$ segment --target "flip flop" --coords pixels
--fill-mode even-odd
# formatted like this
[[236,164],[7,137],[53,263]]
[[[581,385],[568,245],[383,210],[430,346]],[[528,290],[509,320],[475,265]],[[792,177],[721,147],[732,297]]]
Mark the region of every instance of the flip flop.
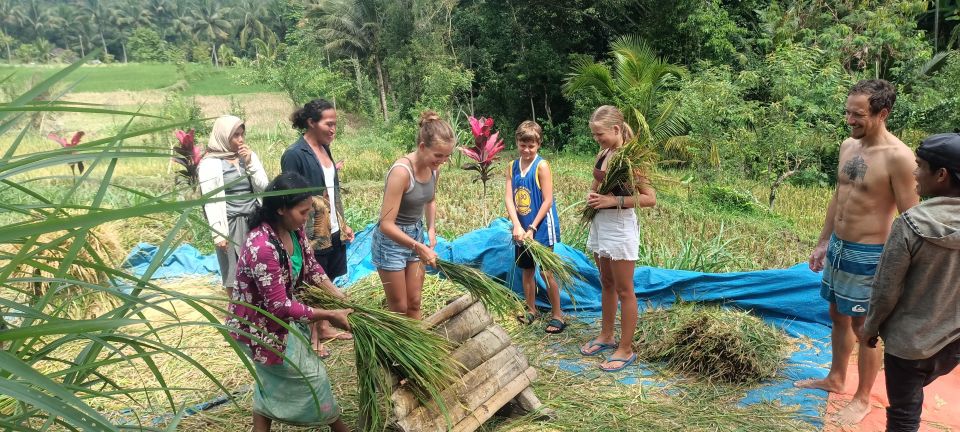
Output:
[[597,342],[597,340],[593,339],[587,344],[586,348],[590,349],[594,347],[599,347],[599,349],[592,351],[585,351],[584,347],[580,347],[580,353],[584,356],[593,356],[598,354],[604,351],[617,348],[618,344],[615,343],[611,344]]
[[626,359],[621,359],[613,357],[608,358],[606,362],[622,362],[621,366],[613,368],[605,368],[600,365],[600,369],[606,372],[616,372],[622,370],[627,367],[634,363],[637,358],[637,354],[635,353]]
[[[545,332],[549,334],[558,334],[563,332],[567,325],[565,322],[559,319],[554,318],[549,321],[544,329]],[[554,327],[556,330],[550,330],[549,327]]]
[[321,343],[318,347],[313,350],[314,352],[319,358],[324,359],[330,357],[331,353],[329,349],[324,346],[325,345]]
[[533,323],[537,318],[536,314],[528,311],[523,315],[517,315],[516,317],[517,321],[524,325],[529,325]]

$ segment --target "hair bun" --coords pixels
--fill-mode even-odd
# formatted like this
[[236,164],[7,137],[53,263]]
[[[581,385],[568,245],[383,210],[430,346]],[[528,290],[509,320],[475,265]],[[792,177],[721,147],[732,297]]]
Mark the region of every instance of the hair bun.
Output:
[[418,125],[422,127],[425,124],[432,121],[440,121],[441,117],[435,112],[431,110],[428,110],[421,113],[420,118]]

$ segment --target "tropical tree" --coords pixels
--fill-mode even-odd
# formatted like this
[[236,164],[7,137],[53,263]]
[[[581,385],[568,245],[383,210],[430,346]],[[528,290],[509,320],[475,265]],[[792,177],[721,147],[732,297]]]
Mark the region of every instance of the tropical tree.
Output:
[[227,18],[230,9],[222,6],[217,0],[200,0],[195,6],[192,12],[193,24],[193,29],[198,38],[202,38],[211,43],[212,46],[211,53],[215,66],[219,67],[219,62],[217,52],[218,42],[227,40],[230,36],[233,27]]
[[326,49],[365,62],[371,63],[375,68],[381,112],[385,121],[389,121],[389,113],[387,105],[386,88],[380,42],[383,25],[383,19],[380,6],[377,0],[321,0],[308,9],[305,18],[317,31],[318,41]]
[[105,6],[102,0],[78,0],[78,4],[86,16],[87,20],[91,22],[96,29],[100,39],[102,47],[104,60],[110,57],[104,34],[104,29],[108,22],[109,16],[109,11]]
[[36,40],[45,39],[45,33],[50,30],[55,26],[55,18],[50,9],[45,7],[39,0],[29,0],[22,4],[17,11],[21,25],[32,33],[31,36]]
[[273,33],[265,22],[269,14],[268,13],[267,5],[263,2],[258,0],[242,0],[237,8],[238,12],[238,18],[235,26],[239,31],[239,42],[241,48],[246,48],[249,41],[253,39],[267,40],[269,35]]
[[56,7],[54,14],[56,18],[57,27],[61,30],[58,33],[64,46],[69,49],[77,48],[81,57],[85,57],[88,50],[86,45],[91,44],[92,40],[90,36],[92,29],[89,21],[85,19],[82,11],[71,5],[67,4],[61,4]]
[[659,57],[645,42],[634,36],[623,36],[611,43],[610,53],[613,63],[612,68],[604,63],[596,63],[588,59],[581,59],[575,62],[563,86],[566,97],[572,98],[582,91],[588,89],[595,90],[605,99],[617,105],[624,114],[627,122],[635,131],[665,152],[675,152],[680,156],[686,156],[684,149],[687,141],[684,136],[686,131],[686,123],[677,110],[680,99],[666,95],[666,90],[678,80],[686,77],[688,73],[684,67],[671,64]]
[[0,38],[3,42],[6,50],[7,58],[8,62],[12,61],[11,44],[16,41],[15,37],[17,28],[20,24],[20,15],[18,11],[19,8],[10,0],[0,0]]

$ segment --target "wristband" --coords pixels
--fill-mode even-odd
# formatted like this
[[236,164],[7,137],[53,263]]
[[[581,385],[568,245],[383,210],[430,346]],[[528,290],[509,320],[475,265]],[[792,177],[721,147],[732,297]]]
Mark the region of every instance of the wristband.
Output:
[[529,231],[533,231],[535,234],[537,230],[537,228],[533,226],[529,226],[527,230]]

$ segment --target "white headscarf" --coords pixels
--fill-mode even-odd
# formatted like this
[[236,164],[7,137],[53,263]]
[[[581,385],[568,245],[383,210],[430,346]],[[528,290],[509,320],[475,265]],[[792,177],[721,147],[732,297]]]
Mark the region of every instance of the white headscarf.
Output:
[[230,138],[239,127],[244,125],[243,120],[238,117],[230,115],[225,115],[216,119],[211,132],[204,157],[204,158],[233,159],[237,158],[237,153],[230,149]]

